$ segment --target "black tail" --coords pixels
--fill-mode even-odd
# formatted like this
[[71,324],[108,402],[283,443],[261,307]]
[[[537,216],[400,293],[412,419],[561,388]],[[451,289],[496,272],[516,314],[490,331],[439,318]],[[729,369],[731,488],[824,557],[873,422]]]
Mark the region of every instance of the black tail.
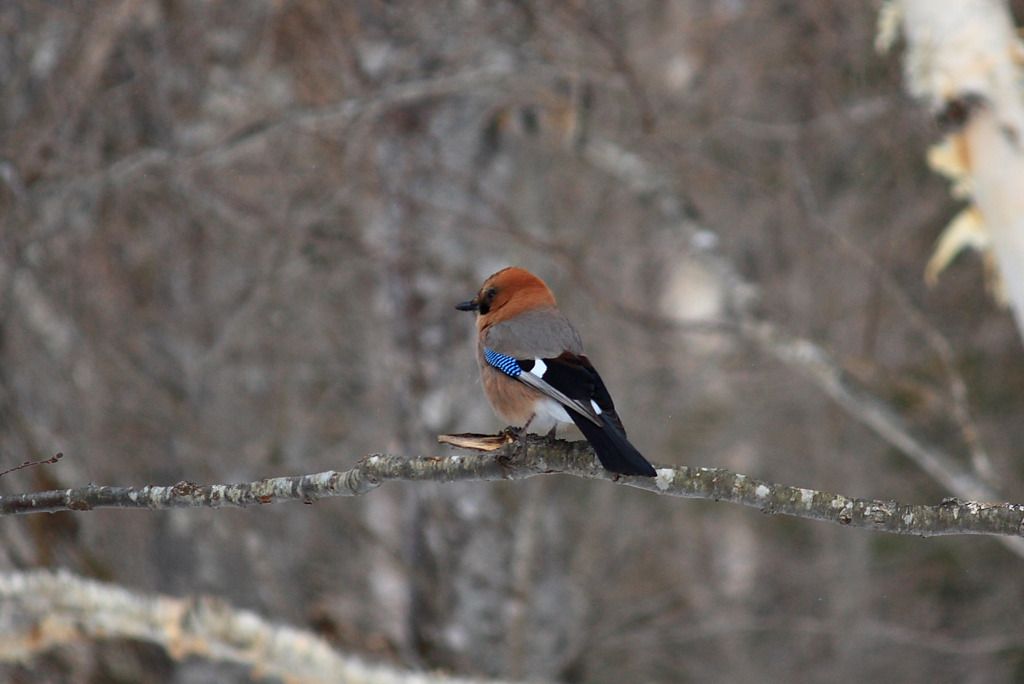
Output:
[[587,418],[572,411],[568,412],[577,426],[594,449],[603,467],[612,472],[627,475],[655,477],[656,473],[653,467],[627,439],[625,433],[617,426],[609,421],[605,416],[601,416],[603,425],[597,425]]

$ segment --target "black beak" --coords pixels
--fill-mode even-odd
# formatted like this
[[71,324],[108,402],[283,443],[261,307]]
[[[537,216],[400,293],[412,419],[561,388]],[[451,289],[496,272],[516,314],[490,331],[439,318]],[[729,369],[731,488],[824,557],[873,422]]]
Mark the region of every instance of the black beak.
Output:
[[479,305],[473,300],[469,300],[455,305],[455,309],[462,311],[478,311]]

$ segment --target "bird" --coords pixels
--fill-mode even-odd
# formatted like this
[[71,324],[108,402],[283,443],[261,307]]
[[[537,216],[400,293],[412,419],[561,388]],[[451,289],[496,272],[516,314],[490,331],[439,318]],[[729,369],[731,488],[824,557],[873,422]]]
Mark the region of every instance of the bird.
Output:
[[552,435],[560,423],[574,423],[593,448],[602,466],[609,471],[623,475],[656,477],[655,469],[629,441],[606,386],[586,355],[579,333],[559,308],[552,292],[540,278],[523,268],[511,266],[488,277],[474,298],[456,305],[456,310],[476,312],[477,356],[484,392],[494,411],[500,418],[540,433],[549,431]]

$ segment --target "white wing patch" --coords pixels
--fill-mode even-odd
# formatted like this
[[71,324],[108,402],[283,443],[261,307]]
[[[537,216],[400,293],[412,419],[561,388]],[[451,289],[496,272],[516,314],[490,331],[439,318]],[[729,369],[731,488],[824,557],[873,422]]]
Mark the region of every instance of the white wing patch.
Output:
[[598,404],[597,404],[595,400],[591,399],[590,403],[593,408],[594,412],[598,415],[602,415],[602,411]]

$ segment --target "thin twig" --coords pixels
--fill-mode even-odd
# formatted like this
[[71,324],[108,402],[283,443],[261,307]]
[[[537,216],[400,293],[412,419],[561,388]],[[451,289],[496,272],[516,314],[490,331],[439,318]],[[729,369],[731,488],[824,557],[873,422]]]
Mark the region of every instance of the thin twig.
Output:
[[55,464],[63,457],[63,453],[58,453],[50,458],[34,461],[26,461],[19,465],[0,472],[0,477],[24,468],[49,464]]

